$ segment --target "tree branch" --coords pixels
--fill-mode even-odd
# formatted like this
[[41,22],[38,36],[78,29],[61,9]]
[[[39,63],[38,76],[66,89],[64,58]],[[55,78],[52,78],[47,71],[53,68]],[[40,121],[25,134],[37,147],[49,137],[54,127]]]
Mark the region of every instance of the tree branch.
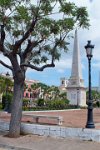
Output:
[[24,58],[26,58],[28,53],[32,51],[33,48],[37,46],[37,45],[43,41],[43,39],[39,40],[41,41],[36,41],[30,42],[32,41],[28,40],[28,44],[23,54]]
[[3,46],[0,38],[0,51],[3,52]]
[[5,27],[3,23],[1,26],[0,24],[1,28],[1,43],[3,46],[5,38],[5,34],[4,27]]
[[36,25],[37,18],[34,20],[33,20],[30,26],[30,27],[23,36],[22,39],[19,40],[15,42],[14,49],[13,53],[16,54],[18,50],[18,49],[24,41],[28,38],[30,34],[34,29],[35,23]]
[[0,51],[3,52],[4,50],[4,43],[5,37],[4,24],[2,24],[1,26],[0,24],[1,28],[0,31],[1,29],[0,34]]
[[10,66],[6,64],[2,61],[0,59],[0,64],[1,64],[5,67],[11,70],[12,70],[14,69]]
[[6,56],[8,59],[9,57],[10,52],[3,46],[5,45],[2,45],[1,39],[0,41],[0,52],[2,52],[4,56]]
[[43,67],[38,67],[31,64],[21,64],[21,66],[29,67],[30,68],[38,71],[42,71],[46,68],[53,67],[55,67],[55,64],[53,63],[49,64],[48,64],[41,66]]

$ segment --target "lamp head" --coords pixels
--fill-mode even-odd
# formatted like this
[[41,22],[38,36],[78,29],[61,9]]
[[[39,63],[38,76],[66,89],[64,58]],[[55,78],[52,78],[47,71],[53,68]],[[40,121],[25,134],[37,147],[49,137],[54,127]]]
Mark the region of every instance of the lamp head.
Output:
[[10,76],[9,71],[8,73],[7,71],[6,76]]
[[91,58],[93,55],[92,56],[94,45],[91,45],[91,41],[88,41],[87,45],[85,46],[87,57],[91,59]]

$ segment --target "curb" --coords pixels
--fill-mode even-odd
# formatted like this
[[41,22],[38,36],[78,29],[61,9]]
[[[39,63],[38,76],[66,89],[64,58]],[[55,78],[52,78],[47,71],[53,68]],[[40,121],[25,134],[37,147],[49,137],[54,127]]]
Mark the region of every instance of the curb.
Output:
[[[66,138],[70,137],[74,138],[75,137],[79,138],[83,140],[88,140],[93,141],[100,142],[100,130],[93,129],[79,128],[71,128],[56,126],[43,125],[33,124],[21,123],[21,132],[24,134],[31,134],[35,135],[48,136],[55,137]],[[9,131],[9,123],[2,121],[0,121],[0,130],[5,131]]]

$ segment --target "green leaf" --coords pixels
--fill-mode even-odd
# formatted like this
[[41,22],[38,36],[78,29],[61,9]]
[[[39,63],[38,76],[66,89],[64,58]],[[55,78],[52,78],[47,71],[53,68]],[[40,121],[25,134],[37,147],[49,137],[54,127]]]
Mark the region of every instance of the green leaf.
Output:
[[41,58],[41,62],[46,63],[48,59],[46,56],[42,56]]
[[68,2],[70,3],[65,3],[65,4],[61,6],[60,12],[64,12],[64,14],[71,15],[75,12],[75,8],[76,8],[74,3],[72,3]]

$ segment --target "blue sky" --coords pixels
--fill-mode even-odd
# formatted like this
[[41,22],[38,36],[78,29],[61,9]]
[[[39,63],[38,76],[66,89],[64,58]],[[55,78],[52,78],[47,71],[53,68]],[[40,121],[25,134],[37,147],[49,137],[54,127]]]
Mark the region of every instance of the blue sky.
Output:
[[[84,47],[87,43],[87,40],[91,40],[91,42],[94,46],[95,45],[93,53],[92,64],[92,69],[91,73],[92,77],[92,86],[97,86],[99,85],[99,81],[100,63],[100,43],[100,9],[99,0],[95,0],[90,2],[89,0],[70,0],[70,1],[75,3],[79,6],[86,6],[89,14],[90,22],[91,26],[90,26],[89,30],[83,29],[78,30],[78,34],[80,50],[81,55],[82,71],[83,77],[85,84],[85,86],[88,86],[88,61],[86,55],[86,53]],[[40,80],[40,81],[50,85],[55,85],[59,86],[60,84],[60,78],[63,77],[69,78],[71,74],[72,56],[73,47],[74,39],[72,39],[69,48],[69,52],[63,55],[59,62],[56,62],[56,67],[47,69],[43,72],[38,72],[29,70],[27,73],[27,77],[30,79],[36,79]],[[73,31],[73,35],[74,33],[76,31]]]
[[[88,0],[69,0],[72,2],[76,3],[76,5],[81,6],[86,6],[89,14],[90,22],[91,26],[90,26],[89,30],[84,30],[82,29],[78,30],[79,43],[81,56],[82,70],[83,78],[85,82],[85,86],[88,86],[88,63],[85,50],[84,47],[87,43],[87,40],[91,40],[92,44],[95,45],[92,61],[92,86],[97,86],[99,85],[99,81],[100,63],[100,42],[100,9],[99,0],[94,0],[91,2]],[[74,39],[72,39],[69,48],[69,52],[64,54],[63,54],[59,62],[57,60],[56,65],[56,67],[54,68],[45,69],[43,72],[39,72],[29,69],[28,70],[26,76],[27,79],[34,79],[49,85],[55,85],[59,86],[60,84],[60,78],[63,77],[69,78],[71,74],[72,56],[73,47]],[[7,71],[8,70],[1,66],[0,67],[0,73],[6,73]],[[9,61],[7,60],[1,56],[5,62]],[[74,33],[76,31],[73,31],[73,35]]]

